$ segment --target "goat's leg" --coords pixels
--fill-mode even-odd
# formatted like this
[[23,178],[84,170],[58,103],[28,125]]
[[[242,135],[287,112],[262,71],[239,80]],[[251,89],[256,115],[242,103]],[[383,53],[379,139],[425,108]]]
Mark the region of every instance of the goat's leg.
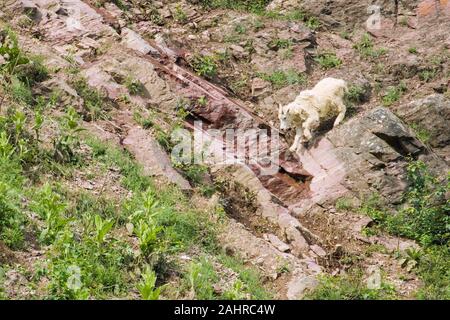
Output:
[[341,123],[345,116],[347,108],[346,107],[342,100],[337,103],[338,112],[340,112],[335,120],[333,127],[335,127]]
[[303,128],[304,132],[303,134],[304,138],[302,141],[303,142],[307,142],[312,139],[312,133],[311,131],[318,127],[319,123],[319,118],[310,116],[303,124]]
[[296,133],[293,144],[292,145],[289,150],[292,152],[296,152],[298,148],[300,143],[303,136],[303,132],[301,128],[297,128]]

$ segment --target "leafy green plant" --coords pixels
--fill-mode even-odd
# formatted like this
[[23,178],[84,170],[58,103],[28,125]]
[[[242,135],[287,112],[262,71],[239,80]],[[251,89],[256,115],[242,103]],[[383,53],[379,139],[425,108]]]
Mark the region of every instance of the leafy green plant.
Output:
[[419,289],[416,296],[421,299],[442,300],[450,300],[450,293],[449,289],[450,285],[450,250],[448,245],[442,245],[440,246],[434,245],[432,246],[428,246],[423,249],[419,258],[415,270],[424,282],[424,286]]
[[450,189],[450,175],[444,183],[440,182],[436,177],[432,176],[423,162],[419,161],[413,161],[408,165],[407,172],[410,186],[409,190],[405,196],[407,206],[394,215],[386,217],[384,224],[388,231],[392,233],[414,239],[425,245],[436,244],[447,244],[450,238],[450,234],[448,227],[450,224],[450,217],[448,213],[450,209],[450,201],[445,200],[445,195]]
[[134,95],[138,95],[143,93],[142,92],[146,89],[145,88],[142,83],[138,80],[128,77],[127,77],[125,81],[125,85],[127,88],[130,94]]
[[245,291],[245,287],[243,282],[241,280],[237,279],[233,284],[231,288],[225,291],[222,295],[224,299],[233,300],[241,300],[245,299],[247,295]]
[[17,37],[11,29],[8,28],[0,31],[0,54],[5,61],[1,66],[0,64],[0,70],[6,71],[9,74],[13,74],[16,67],[29,63],[29,59],[23,54],[18,44]]
[[348,90],[345,95],[345,99],[351,103],[356,103],[358,104],[364,102],[366,91],[363,86],[354,84],[353,84],[349,86]]
[[317,17],[311,16],[310,17],[309,16],[305,22],[305,25],[312,30],[317,30],[321,25],[320,21]]
[[256,74],[264,80],[271,82],[276,88],[280,88],[284,87],[288,85],[299,84],[303,84],[306,82],[306,78],[303,73],[299,73],[291,69],[287,71],[276,71],[270,74],[262,73]]
[[418,74],[418,76],[421,81],[428,82],[435,78],[437,74],[437,69],[433,68],[429,68],[421,71]]
[[269,0],[243,0],[239,1],[231,0],[200,0],[200,2],[204,7],[209,8],[224,8],[229,9],[246,11],[258,14],[264,14],[266,5],[271,1]]
[[348,198],[346,198],[342,197],[344,198],[339,198],[336,202],[335,206],[337,210],[350,210],[354,208],[354,205],[352,200]]
[[217,64],[215,60],[212,56],[194,55],[190,63],[191,66],[198,75],[203,76],[210,78],[216,76],[217,72]]
[[114,220],[105,220],[98,214],[94,216],[94,220],[95,230],[96,239],[99,244],[103,243],[107,234],[112,228],[114,224]]
[[320,54],[316,57],[313,59],[324,69],[329,69],[340,66],[342,64],[342,60],[336,56],[336,54],[332,52],[326,52]]
[[177,5],[173,14],[174,20],[180,23],[184,23],[187,22],[188,18],[186,13],[180,5]]
[[241,34],[245,34],[247,33],[247,29],[246,26],[241,23],[239,23],[235,25],[234,30],[237,33],[243,35]]
[[29,86],[30,86],[48,79],[49,75],[49,70],[44,64],[44,58],[41,56],[27,56],[28,63],[17,66],[14,71],[15,74],[18,79]]
[[79,117],[76,111],[73,107],[70,107],[62,118],[61,130],[61,134],[54,140],[54,152],[53,156],[55,160],[62,163],[67,162],[72,162],[76,161],[75,150],[79,147],[80,143],[79,138],[79,132],[85,130],[79,126]]
[[42,231],[40,235],[40,240],[47,244],[54,240],[58,235],[66,226],[70,220],[64,215],[67,208],[67,204],[58,193],[54,192],[51,185],[45,184],[37,193],[34,201],[31,205],[31,208],[45,221],[46,227]]
[[[234,296],[239,296],[240,298],[253,299],[263,300],[272,298],[271,294],[262,284],[262,276],[257,269],[250,267],[245,265],[243,260],[238,258],[222,254],[219,257],[220,262],[226,267],[231,269],[239,275],[237,281],[241,282],[237,284],[233,283],[238,287],[229,289],[234,293],[230,293]],[[289,266],[284,265],[279,268],[289,272]],[[231,299],[232,297],[228,297]]]
[[139,243],[139,247],[143,255],[147,255],[151,253],[156,247],[157,242],[159,233],[162,231],[162,227],[158,226],[154,224],[148,224],[142,220],[137,223],[138,224],[134,227],[134,231],[138,239]]
[[402,95],[406,90],[406,86],[404,83],[401,83],[397,86],[392,86],[388,88],[386,92],[383,96],[382,98],[382,102],[384,106],[390,106],[399,100]]
[[79,96],[83,99],[83,106],[84,110],[81,114],[84,120],[88,121],[95,120],[101,118],[106,118],[105,112],[109,110],[111,106],[110,105],[105,98],[104,94],[99,91],[95,89],[90,87],[86,79],[82,77],[77,76],[71,83]]
[[288,39],[273,39],[268,43],[268,47],[274,50],[285,49],[290,48],[293,44],[292,40]]
[[201,107],[205,107],[207,105],[208,101],[208,99],[204,96],[202,96],[198,98],[197,101],[198,105],[203,106]]
[[147,266],[144,273],[142,275],[142,280],[137,286],[143,300],[158,300],[161,292],[161,287],[157,288],[156,288],[155,284],[156,284],[157,277],[154,271],[148,266]]
[[25,218],[21,211],[19,199],[19,195],[15,189],[10,185],[0,180],[0,239],[8,246],[14,249],[18,249],[21,248],[24,242],[24,231],[23,227],[25,223]]
[[415,123],[414,122],[411,126],[411,127],[414,131],[415,132],[418,139],[425,144],[426,144],[430,141],[431,137],[431,133],[429,131],[419,124]]
[[372,41],[372,37],[367,33],[365,33],[362,37],[359,42],[356,43],[353,47],[359,52],[362,57],[369,58],[377,58],[387,53],[387,50],[383,48],[376,49]]
[[211,300],[215,298],[214,293],[213,285],[218,279],[217,275],[210,261],[206,258],[201,258],[199,262],[192,262],[189,267],[188,276],[189,283],[192,295],[196,298],[200,300]]

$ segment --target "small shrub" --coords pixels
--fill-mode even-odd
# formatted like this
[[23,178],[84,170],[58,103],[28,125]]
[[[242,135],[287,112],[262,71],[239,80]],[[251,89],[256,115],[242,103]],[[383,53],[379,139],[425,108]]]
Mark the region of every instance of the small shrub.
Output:
[[415,132],[418,139],[425,144],[426,144],[430,141],[431,137],[431,133],[426,129],[421,126],[421,125],[415,123],[411,125],[411,127],[414,131]]
[[191,61],[190,62],[191,66],[198,75],[208,77],[206,78],[211,78],[217,75],[217,64],[215,60],[212,56],[209,56],[195,55]]
[[358,85],[354,84],[349,86],[347,92],[345,93],[344,100],[347,107],[347,111],[349,116],[354,115],[352,114],[356,113],[356,109],[355,105],[361,104],[367,100],[368,100],[370,93],[369,88],[365,88],[361,85]]
[[144,273],[142,275],[142,280],[137,286],[143,300],[158,300],[160,295],[161,289],[161,287],[157,288],[155,287],[157,277],[154,271],[148,266],[147,266]]
[[318,18],[311,16],[305,22],[306,26],[312,30],[317,30],[321,25],[320,20]]
[[173,14],[174,20],[180,23],[184,23],[187,22],[188,18],[186,13],[180,5],[177,5]]
[[145,89],[144,85],[138,80],[127,77],[125,81],[125,85],[131,95],[137,95],[142,94]]
[[384,94],[382,98],[382,102],[384,106],[390,106],[399,100],[402,95],[406,90],[406,88],[405,84],[401,83],[400,85],[394,87],[389,87],[385,94]]
[[433,68],[429,69],[427,69],[423,70],[418,73],[418,76],[421,81],[428,82],[432,80],[432,79],[436,77],[437,73],[437,69]]
[[103,243],[108,232],[110,231],[114,224],[114,222],[111,218],[111,220],[105,220],[98,214],[94,216],[95,234],[96,241],[100,244]]
[[285,49],[289,48],[293,45],[292,40],[288,39],[273,39],[275,40],[271,40],[268,44],[268,47],[274,50]]
[[445,182],[440,182],[436,177],[432,176],[423,162],[419,161],[412,161],[408,166],[407,171],[408,179],[410,183],[410,187],[405,197],[407,205],[396,214],[387,216],[384,224],[387,230],[394,234],[407,237],[418,241],[424,245],[437,244],[442,245],[448,243],[450,236],[448,228],[450,224],[450,217],[448,213],[450,210],[450,201],[445,200],[445,195],[450,189],[450,173]]
[[211,262],[206,258],[202,257],[198,262],[192,262],[189,267],[188,276],[189,286],[192,294],[196,299],[203,300],[211,300],[215,298],[214,290],[213,285],[218,281],[218,277]]
[[341,198],[336,201],[335,208],[340,211],[343,210],[350,210],[354,208],[354,205],[352,199],[346,198]]
[[328,53],[322,53],[313,59],[324,69],[329,69],[340,66],[342,64],[342,60],[335,55],[337,54],[330,52],[326,52]]
[[29,60],[27,64],[23,64],[17,67],[16,68],[15,73],[18,79],[24,83],[28,84],[30,86],[48,79],[49,75],[49,71],[44,64],[44,58],[41,56],[32,56],[27,58]]
[[78,77],[71,82],[77,92],[77,93],[83,100],[83,106],[85,110],[82,113],[83,119],[87,121],[95,120],[101,118],[105,118],[105,112],[111,107],[105,98],[104,94],[97,90],[90,87],[86,79],[82,77]]
[[246,26],[240,23],[235,25],[234,30],[235,32],[242,35],[242,34],[246,34],[247,33],[247,29]]
[[303,84],[306,82],[306,78],[304,74],[296,72],[296,71],[291,69],[287,71],[276,71],[270,74],[260,73],[257,75],[264,80],[271,82],[275,88],[280,88],[284,87],[288,85],[299,84]]
[[359,42],[358,42],[353,46],[360,54],[362,56],[366,58],[377,58],[387,53],[387,50],[383,48],[375,49],[372,41],[372,37],[367,33],[365,33],[362,37]]
[[29,63],[29,59],[22,52],[18,44],[17,37],[11,29],[8,28],[0,31],[0,54],[5,61],[0,67],[0,71],[3,71],[9,74],[13,74],[15,69],[16,68],[22,65],[25,65]]
[[70,107],[67,111],[66,115],[62,119],[62,123],[60,127],[61,133],[55,138],[53,143],[54,147],[54,151],[53,156],[56,161],[62,163],[76,162],[77,160],[75,151],[80,147],[79,132],[85,130],[79,126],[79,117],[77,113],[74,108]]

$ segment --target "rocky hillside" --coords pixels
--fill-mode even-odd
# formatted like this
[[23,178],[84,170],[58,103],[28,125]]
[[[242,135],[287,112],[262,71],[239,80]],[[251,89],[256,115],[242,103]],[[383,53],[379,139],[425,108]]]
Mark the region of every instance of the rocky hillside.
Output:
[[[450,2],[446,0],[403,1],[199,0],[166,1],[122,0],[0,0],[0,251],[0,298],[11,299],[450,299],[449,213],[450,209],[450,35]],[[288,151],[295,132],[279,133],[278,106],[291,102],[301,92],[325,77],[343,78],[350,84],[346,99],[348,111],[344,122],[335,128],[325,122],[307,145],[295,153]],[[223,150],[228,129],[268,133],[271,142],[280,134],[275,171],[266,174],[261,150],[248,157],[247,150],[259,143],[257,138],[235,144],[226,159],[259,160],[245,165],[234,162],[176,162],[171,155],[178,148],[172,132],[194,132],[196,120],[205,124],[201,130],[211,150]]]

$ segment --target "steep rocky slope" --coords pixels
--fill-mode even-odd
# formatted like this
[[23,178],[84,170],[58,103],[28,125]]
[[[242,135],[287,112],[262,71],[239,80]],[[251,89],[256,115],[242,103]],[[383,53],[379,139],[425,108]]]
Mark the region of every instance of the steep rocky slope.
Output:
[[[20,194],[28,221],[24,243],[16,248],[3,232],[0,251],[4,267],[3,286],[6,298],[138,298],[142,282],[152,287],[150,277],[156,275],[162,298],[303,298],[318,286],[320,291],[335,278],[345,279],[349,275],[361,290],[355,298],[412,298],[429,285],[413,257],[423,243],[386,233],[379,212],[395,212],[407,207],[413,164],[424,163],[441,184],[445,182],[449,164],[450,72],[449,34],[449,2],[414,1],[395,9],[394,1],[377,1],[382,8],[381,29],[366,30],[367,8],[374,1],[255,1],[256,6],[236,5],[226,1],[155,1],[9,0],[0,13],[3,28],[12,28],[24,53],[41,56],[48,74],[34,83],[22,81],[31,92],[28,101],[15,84],[14,70],[2,77],[2,113],[17,127],[17,117],[11,116],[18,108],[35,121],[40,100],[45,102],[43,113],[48,119],[37,140],[50,153],[55,149],[49,168],[63,172],[57,175],[30,160],[23,161],[24,177],[33,192]],[[256,154],[257,161],[249,166],[218,164],[208,161],[203,165],[182,165],[171,162],[171,132],[177,128],[193,129],[193,120],[203,120],[207,129],[216,129],[222,136],[228,128],[277,132],[277,105],[290,102],[303,89],[308,88],[327,75],[345,79],[352,85],[348,100],[350,112],[342,125],[331,130],[328,123],[298,155],[287,151],[292,134],[283,135],[275,154],[281,156],[275,173],[263,175],[262,154]],[[48,207],[37,205],[41,186],[52,185],[68,202],[67,216],[82,223],[73,225],[70,234],[80,245],[72,251],[96,260],[82,244],[94,234],[111,249],[96,259],[127,270],[117,279],[97,279],[100,272],[88,264],[79,267],[77,260],[64,251],[65,227],[48,239]],[[65,149],[55,142],[62,134],[55,123],[69,116],[80,117],[81,140]],[[158,236],[167,245],[151,249],[143,246],[144,224],[153,224],[152,210],[175,212],[157,218],[163,229]],[[147,183],[128,184],[129,161],[138,163],[139,177],[151,177],[153,186],[148,191],[163,208],[145,201]],[[66,269],[74,264],[81,276],[80,287],[65,289],[70,278]],[[104,205],[90,207],[77,193],[103,198]],[[109,218],[116,223],[107,238],[98,236]],[[246,146],[237,146],[227,157],[246,158]],[[223,142],[205,133],[213,151],[222,150]],[[444,271],[438,292],[448,292],[448,277]],[[123,149],[128,160],[108,159]],[[67,165],[74,152],[83,162]],[[104,257],[133,260],[114,264]],[[101,217],[90,223],[85,222],[98,210]],[[379,278],[375,288],[365,284]],[[438,200],[448,203],[448,192]],[[448,215],[448,205],[437,214]],[[448,264],[448,256],[444,255],[440,265]],[[177,238],[176,232],[193,239]],[[138,219],[147,209],[149,216]],[[144,271],[147,265],[156,272]]]

